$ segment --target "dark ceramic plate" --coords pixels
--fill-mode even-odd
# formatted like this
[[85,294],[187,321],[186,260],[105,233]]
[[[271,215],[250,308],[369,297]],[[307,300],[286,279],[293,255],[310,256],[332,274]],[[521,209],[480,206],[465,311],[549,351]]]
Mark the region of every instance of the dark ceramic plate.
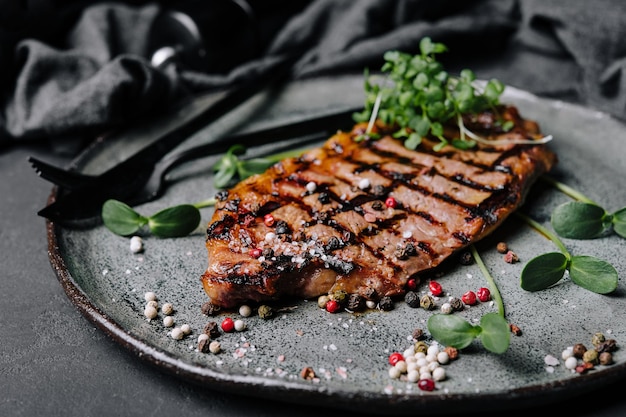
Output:
[[[565,368],[560,352],[578,342],[591,346],[591,337],[597,331],[626,344],[625,240],[615,235],[590,241],[563,240],[573,254],[596,256],[610,261],[621,275],[617,290],[610,295],[596,295],[575,285],[566,278],[552,289],[536,293],[524,292],[519,285],[519,275],[526,261],[544,252],[557,251],[551,242],[513,217],[477,247],[502,293],[508,320],[521,328],[522,336],[512,338],[509,350],[501,356],[487,352],[478,342],[461,352],[459,359],[445,366],[447,377],[431,392],[420,391],[415,383],[389,378],[387,357],[394,351],[403,351],[411,345],[414,328],[426,329],[426,320],[433,313],[397,302],[393,311],[372,311],[362,314],[330,314],[318,308],[315,301],[302,301],[268,321],[255,317],[245,318],[247,331],[221,335],[222,354],[198,353],[197,338],[210,318],[201,313],[201,305],[207,300],[198,279],[207,265],[203,228],[213,211],[204,208],[201,228],[186,238],[171,239],[144,236],[145,252],[131,254],[128,238],[118,237],[101,226],[85,230],[72,230],[48,223],[51,262],[69,298],[89,320],[141,359],[177,377],[217,390],[242,393],[300,404],[315,404],[347,409],[394,414],[437,413],[471,410],[509,409],[561,400],[623,377],[626,370],[626,355],[622,349],[614,353],[615,363],[579,375]],[[626,143],[626,126],[604,114],[561,102],[539,98],[509,87],[502,101],[515,103],[525,117],[537,120],[545,132],[555,136],[549,146],[557,152],[560,163],[551,175],[580,190],[612,212],[626,204],[623,182],[626,175],[623,147]],[[300,81],[275,94],[260,96],[215,125],[193,136],[185,147],[208,141],[221,131],[279,123],[309,114],[320,114],[353,107],[363,102],[361,75]],[[211,100],[204,98],[178,114],[97,144],[76,161],[79,170],[94,173],[102,170],[147,140],[149,129],[167,129]],[[174,171],[167,194],[159,200],[136,208],[145,215],[182,202],[195,202],[215,195],[210,168],[216,159],[208,157]],[[189,324],[193,333],[178,342],[172,338],[160,318],[150,321],[144,317],[144,292],[156,292],[160,302],[174,304],[176,325]],[[468,266],[452,265],[439,280],[447,294],[456,296],[487,284],[476,264]],[[551,209],[569,198],[555,190],[537,183],[523,210],[548,228]],[[503,239],[520,257],[520,263],[506,264],[494,245]],[[460,313],[475,324],[483,314],[497,308],[486,302]],[[312,367],[318,379],[305,381],[299,374],[304,367]],[[544,362],[549,354],[560,360],[558,365],[550,367]]]

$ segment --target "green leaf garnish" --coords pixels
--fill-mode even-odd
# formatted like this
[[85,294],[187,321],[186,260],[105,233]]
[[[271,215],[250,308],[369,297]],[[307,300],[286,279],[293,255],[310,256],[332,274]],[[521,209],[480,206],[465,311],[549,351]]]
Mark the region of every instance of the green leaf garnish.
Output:
[[626,206],[613,214],[613,224],[614,230],[620,237],[626,238]]
[[498,307],[498,313],[487,313],[481,317],[480,326],[475,326],[458,316],[443,314],[437,314],[430,317],[427,323],[429,331],[434,339],[443,344],[461,349],[467,347],[474,339],[479,338],[486,349],[495,353],[503,353],[508,349],[510,342],[510,329],[505,317],[505,313],[502,298],[493,278],[486,267],[473,244],[470,248],[473,256],[488,282],[494,300]]
[[364,111],[354,115],[354,121],[361,122],[377,117],[389,126],[398,126],[397,137],[406,137],[405,144],[409,149],[414,149],[422,142],[405,131],[408,127],[421,138],[429,134],[441,141],[435,150],[439,150],[449,143],[465,149],[475,146],[476,141],[465,138],[467,130],[459,124],[460,138],[444,138],[442,125],[454,118],[458,124],[462,114],[479,113],[488,109],[495,109],[505,88],[504,84],[495,79],[488,81],[482,91],[474,84],[476,79],[475,74],[469,69],[462,70],[457,78],[444,70],[442,64],[436,60],[436,55],[447,51],[447,47],[441,43],[436,43],[426,36],[420,42],[420,54],[412,55],[398,51],[389,51],[384,54],[384,63],[380,71],[387,74],[383,85],[371,83],[368,70],[364,71],[366,80],[364,85],[366,99]]
[[554,285],[563,278],[564,274],[567,269],[568,263],[568,258],[563,254],[559,252],[553,252],[540,255],[530,260],[525,266],[522,272],[520,282],[521,288],[527,291],[533,292],[542,290],[550,287]]
[[215,205],[215,199],[210,199],[194,204],[184,204],[171,207],[162,210],[150,216],[143,216],[126,204],[118,200],[110,199],[103,204],[102,211],[102,217],[104,225],[113,233],[123,236],[128,236],[136,233],[145,226],[154,236],[166,238],[173,237],[179,237],[187,235],[196,229],[200,223],[201,217],[199,209]]
[[214,185],[218,188],[225,188],[236,175],[238,171],[238,164],[239,160],[236,156],[244,154],[246,149],[243,145],[236,144],[231,147],[218,161],[214,166]]
[[474,339],[479,338],[486,349],[495,353],[503,353],[508,349],[510,342],[510,331],[509,326],[505,319],[497,313],[493,312],[485,314],[481,318],[480,325],[476,326],[471,324],[461,317],[456,315],[440,314],[434,314],[430,316],[427,322],[427,326],[433,338],[442,344],[460,349],[469,346]]
[[575,201],[561,204],[554,209],[551,218],[551,223],[557,234],[563,237],[577,239],[593,239],[604,235],[608,233],[612,230],[621,237],[626,238],[626,207],[618,210],[612,214],[608,212],[598,204],[580,192],[544,174],[541,179],[555,187],[558,190],[575,200]]
[[574,256],[571,260],[569,271],[570,277],[574,283],[586,289],[599,294],[607,294],[612,292],[617,288],[618,280],[618,274],[614,267],[607,262],[597,258],[589,256]]
[[114,233],[123,236],[128,236],[135,233],[145,225],[148,223],[148,219],[138,213],[128,205],[118,200],[108,199],[103,205],[101,215],[105,226]]
[[597,205],[590,203],[578,201],[570,201],[556,207],[553,211],[551,217],[552,226],[559,235],[566,238],[581,239],[589,239],[597,237],[607,230],[611,224],[610,217],[603,208]]
[[508,323],[503,317],[496,313],[487,313],[481,317],[480,324],[481,332],[479,336],[482,343],[485,348],[490,351],[498,354],[503,353],[508,349],[510,342],[510,328]]
[[201,215],[198,209],[194,205],[188,204],[183,204],[164,209],[156,213],[148,218],[148,223],[151,233],[156,236],[165,238],[186,236],[198,227],[201,219]]
[[269,167],[282,160],[289,157],[298,157],[303,153],[304,149],[296,149],[281,153],[274,154],[266,157],[246,159],[241,159],[238,157],[246,153],[246,149],[243,145],[237,144],[231,147],[218,161],[213,167],[214,173],[214,184],[216,188],[225,188],[237,180],[242,180],[254,175],[265,172]]
[[463,318],[457,315],[439,314],[434,314],[429,317],[427,324],[428,329],[434,339],[445,345],[454,347],[458,349],[462,349],[468,346],[481,332],[480,328],[472,325]]
[[539,291],[550,287],[558,282],[564,276],[565,270],[569,271],[572,282],[581,287],[599,294],[606,294],[615,290],[617,286],[618,275],[613,266],[607,262],[591,256],[572,256],[557,235],[526,215],[516,211],[517,216],[521,218],[549,239],[560,249],[560,253],[555,252],[540,255],[532,259],[525,265],[520,278],[520,286],[527,291]]

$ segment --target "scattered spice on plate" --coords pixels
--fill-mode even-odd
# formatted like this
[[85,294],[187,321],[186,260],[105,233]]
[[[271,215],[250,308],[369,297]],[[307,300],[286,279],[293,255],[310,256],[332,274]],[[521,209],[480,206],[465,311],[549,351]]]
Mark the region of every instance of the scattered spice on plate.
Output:
[[503,254],[507,253],[508,249],[508,246],[506,242],[499,242],[496,247],[496,249],[499,253]]
[[515,263],[519,261],[519,259],[518,255],[514,252],[510,250],[508,250],[504,256],[504,261],[511,264]]
[[316,378],[315,372],[314,372],[313,368],[309,367],[306,367],[302,369],[300,373],[301,378],[305,379],[306,380],[312,380]]

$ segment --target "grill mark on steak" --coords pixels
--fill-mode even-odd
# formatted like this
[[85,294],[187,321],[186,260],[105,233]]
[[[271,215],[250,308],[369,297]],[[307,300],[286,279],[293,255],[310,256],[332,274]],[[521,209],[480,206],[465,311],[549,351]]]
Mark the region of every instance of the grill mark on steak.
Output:
[[[407,279],[437,266],[454,252],[485,236],[521,203],[529,186],[537,176],[550,169],[556,158],[542,146],[506,145],[467,151],[447,147],[441,152],[432,151],[435,142],[425,137],[418,151],[407,150],[401,142],[383,133],[382,139],[355,143],[353,137],[364,127],[357,125],[351,133],[338,132],[321,147],[309,151],[300,158],[282,161],[263,174],[249,178],[233,188],[226,197],[219,201],[207,231],[208,267],[202,278],[204,287],[213,303],[232,308],[239,302],[270,300],[290,295],[308,298],[335,289],[364,294],[395,295],[403,293]],[[530,137],[538,135],[537,126],[524,124],[529,131],[519,130],[515,134]],[[390,194],[400,204],[394,208],[385,206],[383,201]],[[276,226],[264,225],[262,216],[272,212]],[[263,255],[256,259],[250,255],[250,250],[263,249]],[[309,182],[317,184],[314,191],[306,190]]]

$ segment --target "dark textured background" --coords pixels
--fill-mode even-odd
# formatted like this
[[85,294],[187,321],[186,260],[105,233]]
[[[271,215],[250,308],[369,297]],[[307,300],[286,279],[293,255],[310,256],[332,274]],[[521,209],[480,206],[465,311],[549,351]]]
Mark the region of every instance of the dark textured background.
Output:
[[[234,416],[351,415],[342,411],[299,407],[208,391],[164,374],[130,355],[83,318],[66,297],[48,261],[45,221],[35,213],[45,205],[51,185],[37,177],[25,160],[31,154],[64,166],[93,136],[112,127],[124,127],[140,114],[165,111],[170,100],[241,80],[278,53],[299,53],[302,57],[293,76],[300,77],[379,66],[381,51],[392,48],[411,50],[424,34],[447,44],[452,50],[445,60],[451,70],[467,66],[484,78],[496,76],[504,82],[549,97],[578,102],[623,118],[626,114],[622,74],[626,55],[626,7],[622,1],[384,1],[380,0],[340,1],[267,1],[263,7],[256,2],[261,34],[253,51],[237,45],[241,53],[193,68],[182,66],[163,71],[150,67],[147,33],[159,12],[176,6],[195,7],[195,2],[129,2],[113,4],[90,1],[0,1],[0,83],[1,89],[0,212],[0,352],[0,416],[122,416],[131,415]],[[626,401],[621,394],[623,383],[532,412],[567,414],[573,416],[626,416]],[[223,34],[213,35],[214,47],[238,40]]]

